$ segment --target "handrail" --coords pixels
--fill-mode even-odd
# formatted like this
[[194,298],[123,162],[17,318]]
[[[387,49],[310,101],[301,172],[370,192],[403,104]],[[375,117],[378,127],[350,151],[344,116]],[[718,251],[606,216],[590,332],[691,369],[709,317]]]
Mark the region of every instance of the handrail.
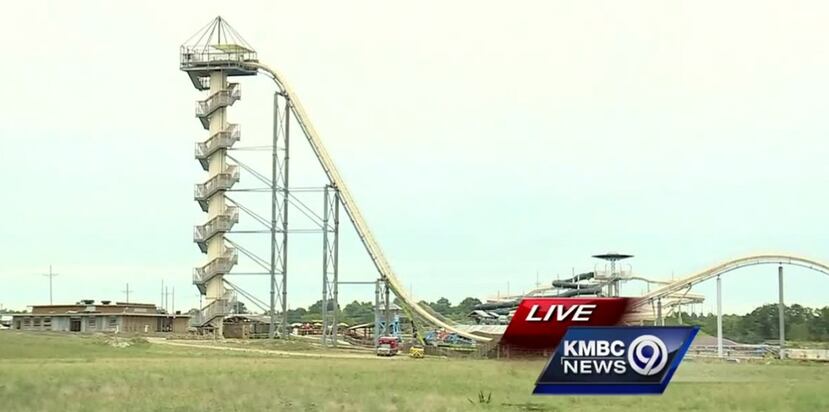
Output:
[[205,199],[217,191],[230,189],[233,185],[239,181],[240,177],[240,169],[234,165],[228,165],[224,171],[215,175],[202,184],[196,184],[194,187],[194,198],[201,200]]
[[223,255],[215,258],[203,266],[194,268],[194,283],[197,277],[199,283],[204,283],[218,274],[223,273],[228,273],[238,261],[238,254],[234,248],[227,248],[226,253]]
[[203,225],[198,225],[194,226],[194,242],[203,242],[213,236],[217,233],[230,231],[235,224],[238,223],[239,217],[238,209],[234,207],[228,207],[225,213],[216,216]]
[[195,157],[198,159],[205,158],[220,148],[229,148],[239,141],[241,137],[240,126],[237,124],[228,124],[227,128],[214,134],[203,142],[197,142],[195,145]]
[[239,83],[228,83],[227,88],[218,91],[201,101],[196,101],[196,110],[195,112],[197,117],[206,117],[214,111],[223,106],[229,106],[231,105],[241,98],[241,87]]

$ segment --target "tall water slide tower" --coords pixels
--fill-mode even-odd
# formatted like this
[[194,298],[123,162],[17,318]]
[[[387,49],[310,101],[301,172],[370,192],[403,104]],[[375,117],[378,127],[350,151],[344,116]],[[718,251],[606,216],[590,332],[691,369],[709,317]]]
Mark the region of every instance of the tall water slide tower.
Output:
[[238,222],[239,214],[238,208],[229,204],[224,193],[240,180],[239,166],[228,164],[227,150],[240,140],[240,125],[229,122],[226,109],[240,99],[241,91],[238,83],[229,82],[229,77],[257,75],[257,71],[243,64],[257,61],[256,52],[221,17],[217,17],[180,47],[180,68],[188,74],[193,85],[197,90],[206,92],[206,99],[197,102],[195,110],[196,117],[207,132],[206,137],[196,144],[195,156],[207,175],[203,182],[195,185],[194,198],[206,215],[205,223],[194,227],[194,241],[206,258],[202,265],[194,268],[193,282],[205,298],[200,317],[201,327],[214,330],[221,337],[223,316],[230,311],[230,293],[224,287],[224,277],[238,261],[237,251],[225,240],[225,234]]
[[[260,62],[254,49],[221,17],[217,17],[180,47],[180,69],[188,74],[196,90],[206,91],[206,98],[196,104],[196,116],[207,131],[206,139],[196,144],[195,156],[207,174],[205,181],[196,185],[194,197],[207,216],[205,223],[194,228],[194,240],[208,259],[194,269],[193,282],[206,299],[200,313],[200,327],[222,337],[223,316],[230,313],[232,293],[238,292],[271,314],[269,336],[275,337],[274,326],[279,323],[279,336],[287,336],[287,278],[288,208],[291,203],[288,180],[288,155],[289,125],[294,121],[311,148],[328,180],[323,190],[325,210],[318,224],[323,235],[323,302],[333,301],[333,314],[323,312],[323,325],[330,321],[330,341],[337,345],[337,284],[376,284],[376,298],[382,294],[387,303],[391,292],[399,299],[402,308],[413,323],[428,324],[479,342],[490,342],[491,338],[467,332],[421,305],[405,290],[373,235],[300,101],[284,77],[276,70]],[[232,76],[251,76],[261,72],[274,81],[274,124],[271,179],[267,178],[227,153],[240,138],[240,126],[227,120],[227,109],[240,98],[240,86],[227,80]],[[337,273],[339,206],[344,210],[380,277],[371,281],[339,281]],[[267,185],[271,196],[271,217],[270,222],[226,196],[226,192],[246,190],[232,187],[239,181],[240,167]],[[271,280],[269,305],[225,279],[238,261],[237,250],[267,271],[247,275],[269,275]],[[270,263],[225,236],[229,233],[271,233],[271,256]],[[239,219],[239,210],[266,226],[266,231],[232,229]],[[281,313],[281,320],[275,319],[278,305]],[[279,285],[275,280],[278,275],[282,279]],[[277,233],[281,233],[281,243],[277,239]],[[233,289],[227,292],[225,285]]]

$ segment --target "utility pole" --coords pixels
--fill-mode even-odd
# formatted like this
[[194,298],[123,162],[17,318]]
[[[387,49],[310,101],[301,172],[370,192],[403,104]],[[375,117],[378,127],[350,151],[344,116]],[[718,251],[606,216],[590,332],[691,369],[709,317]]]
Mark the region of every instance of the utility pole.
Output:
[[126,294],[126,303],[129,303],[130,301],[130,291],[129,283],[126,283],[126,289],[121,292]]
[[49,273],[43,274],[43,276],[47,276],[49,279],[49,304],[52,305],[53,303],[53,278],[59,274],[52,271],[52,266],[50,263],[49,268]]

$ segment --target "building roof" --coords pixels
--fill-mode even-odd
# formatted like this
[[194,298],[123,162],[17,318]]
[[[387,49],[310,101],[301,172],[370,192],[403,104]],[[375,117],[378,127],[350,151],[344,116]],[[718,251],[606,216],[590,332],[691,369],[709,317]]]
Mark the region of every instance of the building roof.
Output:
[[72,315],[116,315],[147,316],[162,316],[191,317],[187,314],[176,314],[168,313],[154,304],[146,303],[120,302],[110,303],[113,301],[105,300],[98,302],[86,299],[73,304],[32,305],[31,313],[26,315],[42,316],[45,315],[51,316]]

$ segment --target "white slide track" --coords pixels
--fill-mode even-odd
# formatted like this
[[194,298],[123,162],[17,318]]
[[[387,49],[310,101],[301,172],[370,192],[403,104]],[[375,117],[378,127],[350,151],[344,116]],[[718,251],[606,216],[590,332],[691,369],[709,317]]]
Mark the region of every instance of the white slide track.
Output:
[[370,230],[351,195],[345,182],[341,177],[296,94],[294,94],[284,77],[275,70],[261,63],[248,62],[244,64],[263,72],[273,79],[277,86],[289,102],[297,120],[330,182],[338,189],[342,205],[347,213],[368,253],[381,276],[388,281],[389,286],[397,297],[401,300],[408,311],[413,311],[423,319],[432,325],[443,328],[466,338],[481,342],[488,342],[492,339],[461,331],[433,315],[418,304],[412,297],[407,294],[403,285],[395,274]]
[[639,297],[634,307],[641,307],[655,300],[691,287],[697,284],[723,274],[743,267],[763,264],[790,265],[803,267],[829,275],[829,265],[816,260],[794,255],[775,253],[751,255],[729,260],[716,265],[673,282]]

